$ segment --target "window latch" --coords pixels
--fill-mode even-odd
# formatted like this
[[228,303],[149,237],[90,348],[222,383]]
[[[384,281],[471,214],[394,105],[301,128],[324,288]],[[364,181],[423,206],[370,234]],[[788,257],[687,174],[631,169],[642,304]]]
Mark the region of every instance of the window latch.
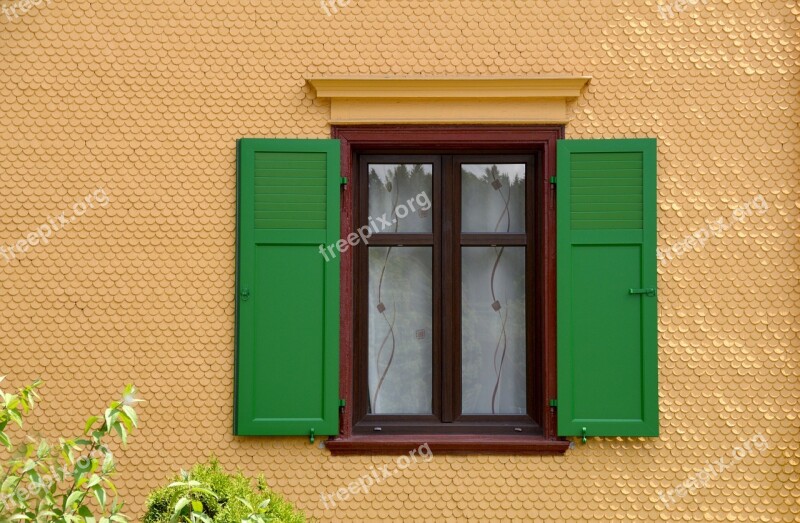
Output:
[[249,289],[245,287],[241,289],[240,294],[242,301],[246,301],[249,299],[250,293]]

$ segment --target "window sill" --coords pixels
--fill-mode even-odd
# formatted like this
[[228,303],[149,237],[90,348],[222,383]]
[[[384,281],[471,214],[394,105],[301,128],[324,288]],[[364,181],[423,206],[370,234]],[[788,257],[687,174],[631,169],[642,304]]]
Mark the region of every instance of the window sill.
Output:
[[332,455],[385,454],[396,454],[403,453],[427,444],[433,453],[466,454],[515,454],[562,455],[569,447],[570,441],[546,439],[540,436],[499,436],[477,435],[439,435],[360,436],[340,437],[327,440],[326,445]]

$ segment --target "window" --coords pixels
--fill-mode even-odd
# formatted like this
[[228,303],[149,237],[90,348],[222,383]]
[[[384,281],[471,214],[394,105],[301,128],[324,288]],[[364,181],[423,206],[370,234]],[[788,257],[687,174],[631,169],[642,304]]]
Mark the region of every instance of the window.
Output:
[[[240,139],[237,146],[236,344],[234,431],[238,436],[335,436],[324,444],[333,453],[395,453],[426,443],[436,452],[564,453],[569,444],[562,436],[658,436],[656,292],[656,141],[651,139],[558,140],[564,129],[544,126],[352,126],[332,129],[336,139]],[[374,233],[364,243],[355,240],[369,223]]]
[[[542,172],[534,154],[427,155],[407,154],[383,155],[364,154],[358,157],[356,217],[358,228],[369,228],[373,235],[355,248],[356,312],[357,323],[354,350],[354,388],[355,434],[447,433],[542,434],[538,413],[534,409],[538,389],[542,387],[541,348],[537,331],[537,310],[548,306],[537,296],[544,268],[537,245],[537,223],[543,223],[536,201],[542,199]],[[538,230],[544,235],[553,234],[542,227]]]
[[[395,452],[425,441],[440,451],[473,452],[562,453],[568,444],[556,436],[556,409],[549,400],[556,398],[555,361],[555,193],[554,186],[556,142],[564,129],[554,126],[344,126],[332,129],[341,144],[342,172],[349,182],[342,194],[342,229],[354,231],[371,216],[376,221],[387,210],[391,219],[394,199],[405,204],[422,189],[429,190],[431,207],[420,215],[420,205],[395,227],[378,227],[368,243],[342,253],[340,367],[341,395],[347,405],[341,409],[339,437],[325,443],[333,453]],[[421,276],[419,283],[399,289],[407,300],[398,303],[397,315],[404,303],[423,304],[430,327],[409,326],[412,337],[405,342],[417,350],[394,360],[375,397],[387,359],[386,347],[377,359],[388,326],[377,306],[382,300],[385,313],[395,311],[384,297],[398,261],[413,267]],[[398,362],[412,355],[420,386],[400,401],[386,401],[386,390],[399,390],[397,380],[411,365],[407,358],[402,368]],[[501,321],[476,340],[473,319],[489,299],[483,322]],[[505,318],[505,359],[496,374],[493,359]],[[406,178],[425,180],[388,191],[386,185],[398,171]],[[496,299],[492,300],[492,268],[500,249],[504,249],[494,276]],[[369,164],[375,165],[372,201],[370,205]],[[491,218],[494,207],[485,198],[494,197],[502,215]],[[376,281],[370,298],[370,252]],[[373,356],[370,362],[370,315],[373,322]],[[473,390],[475,384],[488,390],[478,394]],[[464,271],[469,285],[461,287]],[[400,349],[395,338],[395,359]],[[382,267],[391,246],[386,269]],[[379,269],[385,272],[382,286]]]

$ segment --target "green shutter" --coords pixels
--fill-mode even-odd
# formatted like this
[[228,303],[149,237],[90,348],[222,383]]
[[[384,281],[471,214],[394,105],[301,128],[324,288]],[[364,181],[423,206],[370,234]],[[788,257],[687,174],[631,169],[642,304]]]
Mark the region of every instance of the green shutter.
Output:
[[656,241],[656,141],[652,139],[599,140],[562,140],[557,143],[557,301],[558,433],[564,436],[658,436]]
[[338,140],[242,139],[238,141],[238,205],[236,333],[235,434],[242,435],[333,435],[338,433],[339,257],[326,261],[319,246],[333,244],[339,239],[340,185],[340,146]]

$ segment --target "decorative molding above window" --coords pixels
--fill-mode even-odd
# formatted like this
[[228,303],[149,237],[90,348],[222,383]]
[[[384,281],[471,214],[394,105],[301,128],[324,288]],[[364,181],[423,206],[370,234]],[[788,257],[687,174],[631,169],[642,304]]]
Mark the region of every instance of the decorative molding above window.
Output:
[[523,78],[378,78],[374,77],[334,78],[312,78],[307,81],[315,89],[317,98],[330,99],[331,109],[330,124],[377,124],[396,123],[400,124],[441,123],[552,123],[563,124],[568,122],[567,101],[579,97],[582,89],[591,79],[587,76],[542,76]]

